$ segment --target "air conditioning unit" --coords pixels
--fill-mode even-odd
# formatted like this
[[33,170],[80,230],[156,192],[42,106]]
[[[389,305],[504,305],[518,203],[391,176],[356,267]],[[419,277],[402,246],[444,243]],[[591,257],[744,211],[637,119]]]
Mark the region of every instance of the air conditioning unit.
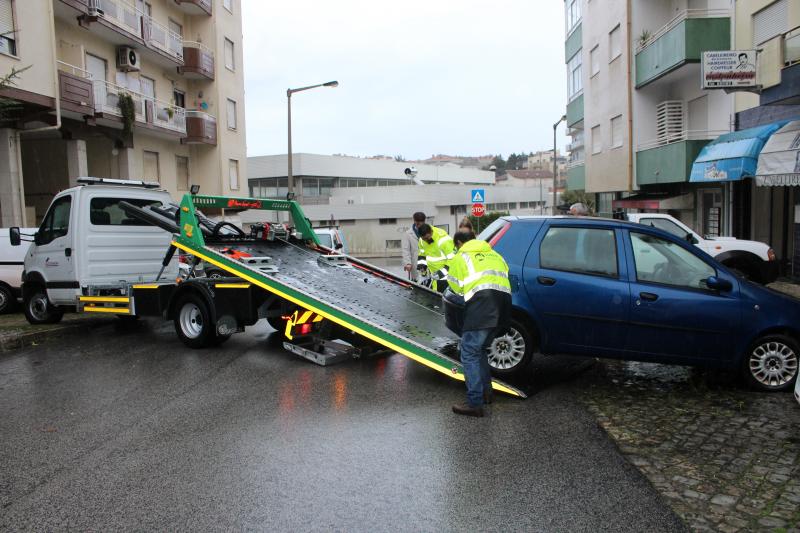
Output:
[[129,47],[119,47],[117,52],[117,68],[122,71],[140,71],[140,58],[136,49]]

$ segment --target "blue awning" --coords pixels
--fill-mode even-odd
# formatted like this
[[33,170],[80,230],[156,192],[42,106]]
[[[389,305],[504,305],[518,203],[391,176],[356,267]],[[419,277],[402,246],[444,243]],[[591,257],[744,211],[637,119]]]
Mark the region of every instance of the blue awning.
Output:
[[729,133],[722,135],[704,147],[693,164],[690,179],[691,183],[704,183],[733,181],[755,176],[760,152],[771,135],[789,121],[780,121],[774,123]]

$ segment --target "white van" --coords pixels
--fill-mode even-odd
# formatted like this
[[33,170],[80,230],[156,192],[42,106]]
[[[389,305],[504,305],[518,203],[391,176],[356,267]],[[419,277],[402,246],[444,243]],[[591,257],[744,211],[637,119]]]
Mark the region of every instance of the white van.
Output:
[[[9,241],[9,228],[0,228],[0,314],[5,313],[13,309],[17,301],[21,296],[21,280],[25,256],[29,245],[25,243],[20,246],[12,246]],[[32,234],[36,232],[36,228],[23,228],[19,231],[25,234]]]
[[[172,237],[164,230],[128,216],[118,205],[122,200],[137,206],[166,204],[172,201],[171,196],[156,183],[92,178],[80,178],[78,186],[63,191],[55,196],[25,256],[22,289],[23,307],[27,320],[33,324],[58,322],[65,311],[75,307],[78,296],[89,286],[121,286],[125,284],[155,280]],[[175,279],[178,270],[176,257],[162,275],[163,279]],[[11,227],[10,243],[19,243],[20,230]]]

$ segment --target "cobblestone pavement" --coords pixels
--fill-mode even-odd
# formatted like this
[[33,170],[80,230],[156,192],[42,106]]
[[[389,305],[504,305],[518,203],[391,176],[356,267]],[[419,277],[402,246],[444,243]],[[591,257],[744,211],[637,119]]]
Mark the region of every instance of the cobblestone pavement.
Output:
[[627,458],[638,467],[691,529],[698,531],[767,531],[800,532],[800,407],[790,394],[755,393],[739,386],[735,377],[724,373],[657,364],[610,361],[599,361],[579,379],[580,397]]

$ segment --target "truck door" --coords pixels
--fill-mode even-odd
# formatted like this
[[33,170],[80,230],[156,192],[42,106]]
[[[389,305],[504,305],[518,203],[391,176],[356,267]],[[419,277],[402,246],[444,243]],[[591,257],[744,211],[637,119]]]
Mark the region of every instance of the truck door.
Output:
[[74,270],[74,262],[71,225],[72,195],[68,194],[58,198],[52,203],[36,235],[35,245],[31,247],[32,260],[31,271],[37,271],[42,274],[45,279],[48,297],[53,304],[60,305],[70,305],[75,303],[76,290],[78,286]]

